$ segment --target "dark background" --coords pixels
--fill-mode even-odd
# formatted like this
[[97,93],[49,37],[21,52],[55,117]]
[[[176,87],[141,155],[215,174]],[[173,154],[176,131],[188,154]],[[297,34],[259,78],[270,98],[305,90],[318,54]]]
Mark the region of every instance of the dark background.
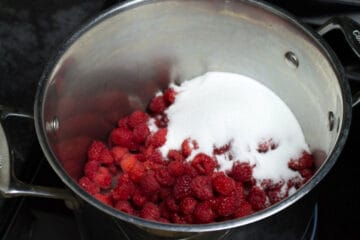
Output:
[[[0,105],[10,106],[23,109],[28,112],[32,112],[34,98],[38,82],[45,65],[48,60],[65,39],[83,23],[103,10],[113,5],[117,1],[101,0],[86,1],[74,0],[40,0],[28,1],[0,0]],[[351,129],[349,139],[339,160],[331,171],[318,186],[319,194],[318,200],[319,216],[318,239],[359,239],[357,230],[360,225],[360,188],[358,179],[359,163],[356,150],[360,141],[360,110],[358,106],[354,109]],[[360,22],[360,1],[332,0],[292,1],[273,0],[269,2],[286,9],[311,27],[316,28],[332,16],[345,14]],[[21,122],[21,127],[9,130],[15,132],[13,142],[19,142],[19,148],[23,151],[22,162],[25,167],[19,167],[18,171],[26,180],[33,179],[35,174],[39,169],[43,169],[51,175],[55,175],[45,161],[36,158],[28,164],[26,160],[28,156],[40,156],[32,123]],[[334,48],[345,67],[353,91],[360,89],[360,66],[360,62],[350,51],[340,33],[332,33],[325,37]],[[56,233],[65,238],[71,233],[65,227],[75,223],[61,216],[57,221],[58,228]],[[62,203],[52,202],[52,206],[47,206],[47,202],[42,200],[30,200],[34,206],[40,209],[53,208],[62,210]],[[10,215],[2,214],[0,218],[0,225],[6,222]],[[36,229],[31,231],[46,231],[51,237],[53,229]],[[61,186],[62,184],[56,178],[52,184]],[[22,199],[12,200],[11,203],[22,203]],[[38,219],[46,219],[47,215],[43,213]],[[39,176],[40,180],[46,181],[46,177]],[[21,239],[18,235],[16,239]]]

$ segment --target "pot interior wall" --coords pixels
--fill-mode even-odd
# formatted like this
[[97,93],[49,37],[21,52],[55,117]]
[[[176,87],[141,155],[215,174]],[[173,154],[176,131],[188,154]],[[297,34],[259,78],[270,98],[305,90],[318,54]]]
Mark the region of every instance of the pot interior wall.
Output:
[[[86,158],[86,149],[92,139],[106,140],[108,133],[116,124],[117,119],[136,109],[145,109],[148,101],[156,92],[167,87],[170,82],[178,83],[210,71],[219,71],[239,73],[253,78],[274,91],[291,109],[299,121],[311,150],[317,153],[316,163],[319,168],[335,145],[338,134],[337,126],[341,124],[341,120],[343,113],[341,91],[333,67],[317,41],[295,24],[286,19],[246,2],[218,1],[149,1],[150,4],[128,6],[128,10],[123,12],[115,11],[103,20],[84,31],[65,51],[50,76],[44,98],[44,128],[48,129],[47,140],[57,158],[68,173],[75,179],[79,177]],[[287,52],[293,52],[299,61],[298,68],[284,60]],[[333,131],[329,131],[328,115],[331,110],[335,117],[335,127]],[[60,126],[56,132],[50,130],[55,118]]]

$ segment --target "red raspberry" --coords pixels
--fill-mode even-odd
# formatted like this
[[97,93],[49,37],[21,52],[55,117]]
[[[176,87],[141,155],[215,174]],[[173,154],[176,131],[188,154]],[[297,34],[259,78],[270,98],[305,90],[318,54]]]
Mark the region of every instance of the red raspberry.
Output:
[[130,180],[130,182],[120,185],[119,185],[114,189],[112,191],[113,199],[116,200],[127,200],[131,198],[135,190],[135,186]]
[[288,191],[281,191],[281,188],[277,188],[275,189],[274,189],[267,191],[267,195],[271,204],[274,204],[282,200],[288,196]]
[[143,163],[138,161],[139,162],[136,162],[133,168],[129,171],[129,175],[132,181],[137,182],[139,182],[146,171],[145,167]]
[[162,155],[159,150],[155,149],[155,151],[154,149],[148,157],[147,160],[155,163],[162,164],[163,164],[163,159]]
[[163,129],[159,129],[151,138],[151,142],[150,143],[153,147],[157,148],[162,146],[166,142],[167,128],[161,128]]
[[233,214],[237,209],[239,205],[239,201],[237,200],[235,196],[231,195],[233,196],[221,196],[216,199],[216,204],[217,202],[215,209],[218,215],[221,216],[229,216]]
[[169,105],[175,102],[176,94],[177,94],[175,90],[172,88],[168,88],[164,93],[164,98],[165,102]]
[[234,164],[230,173],[229,172],[229,176],[230,176],[236,181],[244,183],[245,182],[249,182],[252,178],[252,167],[248,164],[250,163],[238,163],[238,162]]
[[184,160],[184,158],[181,152],[177,150],[169,150],[168,155],[167,153],[167,158],[172,161],[178,161],[180,162]]
[[300,177],[294,177],[290,179],[289,179],[287,183],[287,185],[289,189],[293,187],[295,187],[295,189],[296,189],[300,188],[303,184],[303,179]]
[[187,162],[183,164],[184,168],[184,174],[188,175],[192,177],[198,176],[199,174],[197,170],[193,167],[191,163]]
[[180,200],[181,200],[192,195],[192,191],[191,184],[192,180],[190,176],[188,175],[183,175],[176,179],[176,181],[173,190],[173,195],[175,199]]
[[164,167],[157,169],[155,173],[156,180],[163,186],[172,186],[174,184],[175,180],[171,175],[168,169]]
[[184,214],[184,215],[188,215],[192,214],[198,203],[198,201],[192,197],[186,197],[181,201],[179,206],[180,210],[180,212]]
[[121,127],[123,128],[116,128],[110,132],[110,142],[121,147],[129,148],[133,147],[133,142],[132,138],[133,134],[132,133],[129,129],[125,128]]
[[111,195],[104,194],[98,193],[94,195],[95,198],[105,204],[112,206],[113,204],[112,200]]
[[104,167],[100,167],[97,173],[94,178],[94,181],[100,188],[104,189],[108,189],[111,187],[112,181],[112,177],[108,169]]
[[171,218],[171,212],[166,205],[165,201],[161,202],[159,205],[160,215],[162,218],[169,219]]
[[214,159],[207,155],[203,153],[198,153],[194,158],[191,163],[192,166],[196,169],[199,174],[207,175],[211,175],[217,165],[216,161]]
[[135,155],[138,161],[143,162],[147,161],[146,160],[146,158],[144,154],[142,153],[139,153],[135,154]]
[[239,201],[243,201],[245,198],[244,188],[242,183],[240,182],[235,182],[235,190],[233,194],[234,195],[235,195],[238,200]]
[[132,215],[134,214],[134,210],[131,205],[128,201],[117,201],[115,205],[115,208],[119,210],[128,214]]
[[159,114],[155,116],[155,123],[158,128],[166,128],[168,125],[169,120],[166,114],[164,113],[160,114]]
[[214,222],[216,215],[212,209],[211,206],[210,202],[206,201],[205,202],[197,204],[196,209],[195,207],[194,213],[193,215],[196,222],[199,223],[209,223]]
[[183,175],[185,169],[184,166],[183,162],[176,161],[172,161],[168,164],[167,168],[168,167],[169,172],[172,176],[177,177]]
[[106,146],[103,142],[99,141],[93,141],[89,147],[88,150],[88,160],[91,161],[98,161],[100,157],[101,153],[105,148],[106,150]]
[[314,170],[312,169],[307,168],[299,170],[298,170],[301,175],[304,179],[304,183],[308,181],[313,175],[314,174]]
[[115,163],[119,166],[123,156],[127,153],[128,153],[128,149],[123,147],[116,146],[112,148],[111,151],[110,151]]
[[155,220],[155,221],[159,219],[160,217],[160,211],[158,206],[153,203],[149,202],[147,203],[145,203],[141,211],[140,216],[145,219],[151,220]]
[[198,145],[196,141],[195,140],[191,141],[189,140],[191,139],[185,139],[182,144],[181,147],[181,151],[184,157],[185,158],[186,158],[191,155],[191,153],[193,149],[197,149],[198,147]]
[[165,201],[165,203],[168,209],[172,212],[178,212],[179,208],[178,204],[177,203],[174,198],[170,197],[168,197]]
[[129,128],[129,127],[128,123],[129,119],[128,117],[123,117],[125,118],[122,118],[118,120],[118,124],[117,124],[119,128]]
[[167,218],[163,218],[161,217],[156,221],[164,223],[170,223],[170,222]]
[[212,183],[214,188],[216,192],[222,195],[228,196],[232,194],[234,192],[235,184],[234,180],[224,175],[219,175],[214,178]]
[[254,210],[260,210],[264,208],[265,208],[266,199],[266,195],[264,191],[258,187],[257,186],[253,186],[250,190],[248,196],[248,201],[251,205]]
[[126,184],[130,182],[131,182],[131,180],[128,173],[125,173],[123,172],[119,174],[117,181],[117,185],[121,185]]
[[134,154],[128,153],[122,157],[120,164],[121,169],[125,172],[130,172],[133,167],[135,166],[138,161]]
[[231,144],[227,144],[225,145],[220,147],[216,147],[216,149],[214,146],[213,153],[215,155],[219,155],[224,154],[224,153],[229,151],[231,147]]
[[89,161],[85,164],[84,168],[84,172],[85,176],[92,180],[93,180],[100,166],[100,163],[98,161],[92,160],[93,161]]
[[184,217],[182,216],[180,216],[176,213],[172,213],[171,216],[171,221],[172,223],[181,224],[185,224],[187,223]]
[[242,202],[239,207],[236,211],[233,216],[235,217],[233,218],[238,218],[242,217],[247,216],[253,213],[255,211],[252,208],[251,204],[247,202]]
[[300,170],[308,168],[311,168],[313,164],[313,159],[312,155],[308,153],[305,151],[303,151],[301,157],[297,159],[291,159],[288,164],[289,168],[293,169],[294,170]]
[[257,151],[260,153],[266,153],[267,151],[276,149],[278,146],[278,144],[274,142],[272,138],[269,138],[271,139],[261,141],[258,145]]
[[83,177],[79,179],[79,185],[85,190],[92,195],[93,195],[99,192],[100,190],[100,188],[93,182],[87,177]]
[[155,194],[160,191],[160,186],[155,177],[153,172],[152,171],[148,171],[148,172],[144,174],[139,183],[140,184],[139,188],[140,187],[141,192],[148,196]]
[[128,122],[128,125],[132,128],[134,128],[140,124],[146,124],[149,119],[149,115],[144,112],[139,110],[135,111],[129,116]]
[[101,153],[99,159],[100,163],[108,165],[113,163],[114,161],[114,160],[110,152],[106,147]]
[[150,134],[150,131],[148,125],[144,123],[141,123],[134,127],[133,134],[133,141],[140,144],[145,142],[145,141]]
[[110,170],[109,171],[112,175],[116,175],[117,174],[119,170],[118,169],[114,163],[111,164],[106,167]]
[[211,181],[211,177],[207,176],[198,176],[194,178],[193,178],[191,183],[192,191],[197,198],[201,200],[206,200],[210,199],[214,196]]
[[133,204],[137,207],[141,207],[145,204],[147,200],[145,196],[142,195],[139,189],[135,189],[134,194],[133,192],[132,200]]
[[153,98],[150,102],[149,106],[149,110],[154,114],[159,114],[163,112],[166,108],[166,103],[162,95]]
[[161,187],[159,194],[160,199],[166,199],[171,196],[172,196],[172,188],[170,187]]

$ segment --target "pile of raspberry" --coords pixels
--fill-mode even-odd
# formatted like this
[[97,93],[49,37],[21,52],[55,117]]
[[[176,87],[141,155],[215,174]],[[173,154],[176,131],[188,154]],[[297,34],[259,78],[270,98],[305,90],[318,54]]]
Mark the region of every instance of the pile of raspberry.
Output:
[[[94,140],[88,148],[88,158],[84,168],[84,176],[79,179],[80,186],[100,201],[128,214],[155,221],[180,224],[201,224],[222,221],[246,216],[263,209],[287,197],[291,189],[297,189],[301,186],[312,176],[314,172],[312,155],[304,151],[300,159],[291,159],[288,164],[289,168],[300,173],[301,177],[294,178],[287,181],[274,182],[270,179],[259,181],[253,178],[253,166],[246,162],[234,161],[231,171],[218,171],[219,166],[216,160],[216,155],[223,154],[229,150],[229,145],[214,149],[212,157],[200,152],[190,159],[191,152],[198,149],[197,142],[189,138],[184,140],[180,148],[168,151],[167,156],[163,156],[158,149],[166,143],[168,119],[165,110],[176,100],[176,93],[172,88],[168,88],[161,94],[154,97],[149,103],[147,113],[138,110],[119,120],[116,127],[111,132],[107,144],[101,141]],[[270,140],[259,143],[258,151],[264,154],[278,147]],[[152,132],[149,127],[149,120],[156,122],[157,130]]]

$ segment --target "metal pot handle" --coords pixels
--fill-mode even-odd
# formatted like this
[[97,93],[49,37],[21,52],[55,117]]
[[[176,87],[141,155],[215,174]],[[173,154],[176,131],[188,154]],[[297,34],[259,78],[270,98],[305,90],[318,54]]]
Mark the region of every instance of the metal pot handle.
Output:
[[12,155],[6,137],[5,132],[1,124],[5,120],[10,117],[18,117],[30,119],[34,117],[30,114],[23,113],[1,106],[0,107],[0,196],[7,198],[22,196],[31,196],[38,197],[59,199],[68,200],[75,200],[75,199],[71,192],[66,189],[62,189],[40,186],[33,185],[25,183],[17,179],[14,173],[12,163]]
[[[348,17],[344,16],[337,16],[330,19],[326,22],[316,31],[322,36],[331,31],[336,30],[340,30],[343,34],[344,35],[346,40],[350,47],[356,55],[360,58],[360,24]],[[359,91],[352,96],[352,106],[355,107],[359,102],[360,104],[360,91]]]

